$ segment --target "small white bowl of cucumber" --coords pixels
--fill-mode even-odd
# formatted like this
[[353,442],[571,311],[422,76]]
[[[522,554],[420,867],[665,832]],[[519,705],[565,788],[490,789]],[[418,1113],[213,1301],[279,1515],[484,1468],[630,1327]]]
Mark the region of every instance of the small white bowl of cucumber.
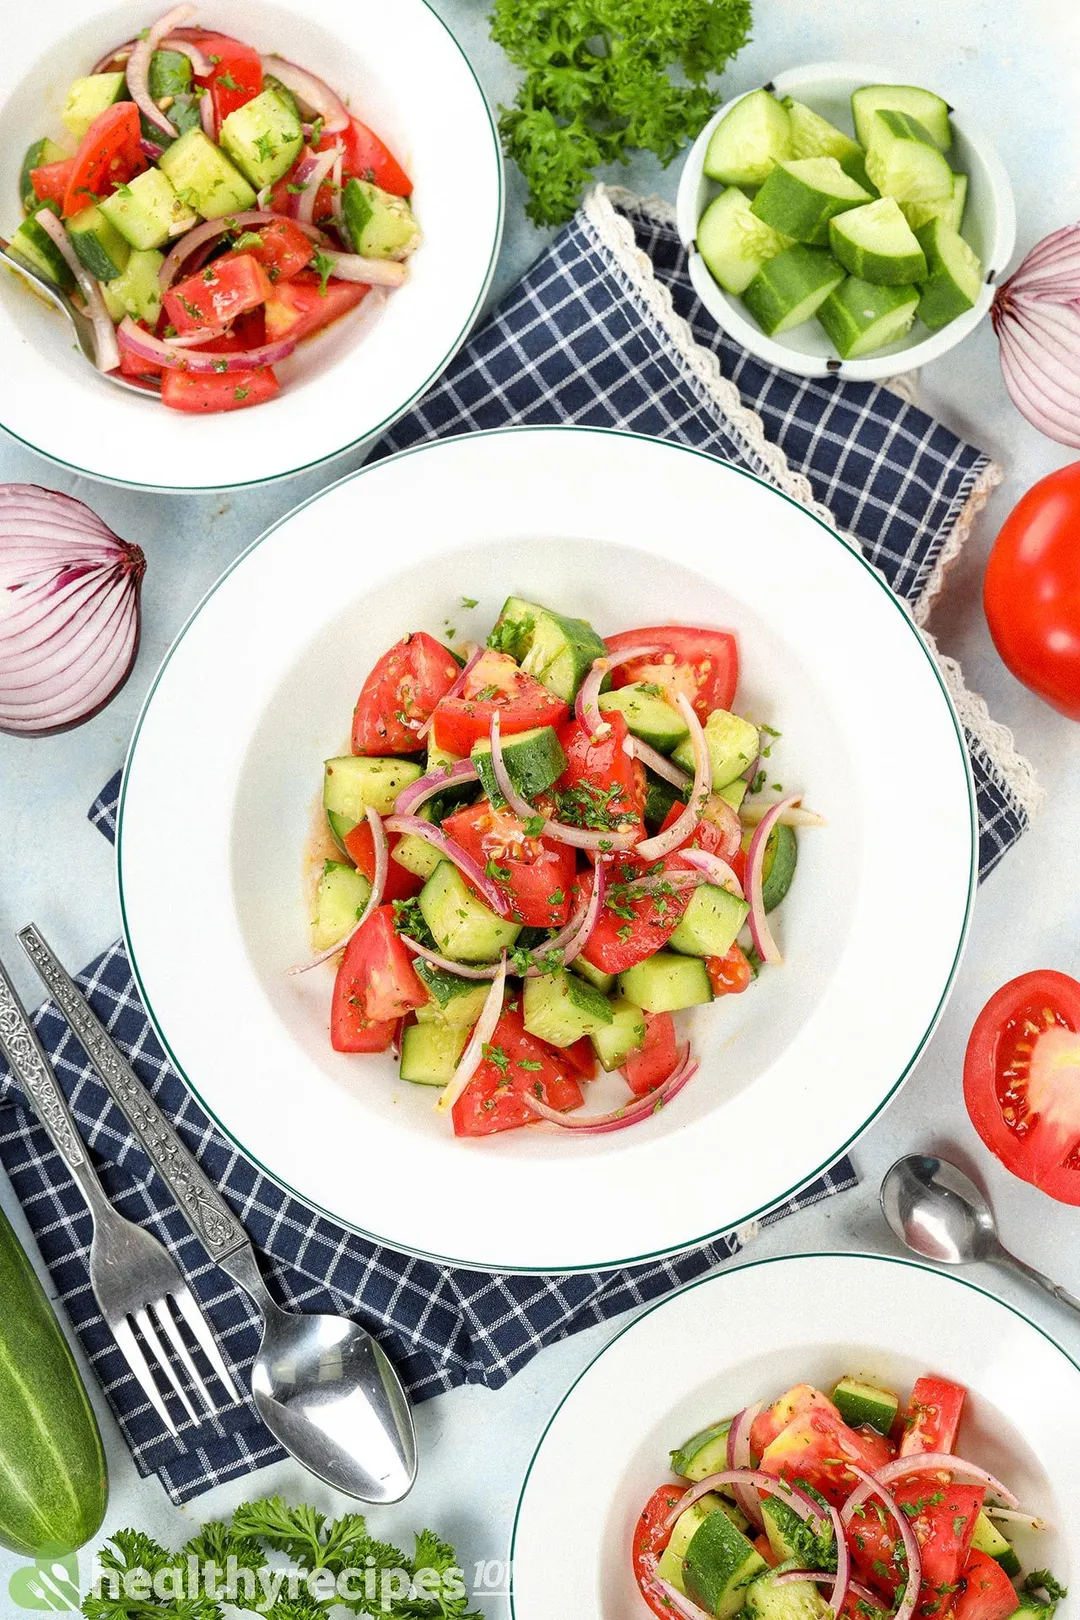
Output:
[[677,228],[689,255],[689,276],[700,299],[726,333],[760,359],[797,375],[879,380],[920,366],[948,352],[983,319],[1015,244],[1015,208],[1008,174],[988,139],[934,90],[894,82],[881,70],[848,63],[819,63],[791,70],[723,105],[702,130],[686,158],[677,198]]

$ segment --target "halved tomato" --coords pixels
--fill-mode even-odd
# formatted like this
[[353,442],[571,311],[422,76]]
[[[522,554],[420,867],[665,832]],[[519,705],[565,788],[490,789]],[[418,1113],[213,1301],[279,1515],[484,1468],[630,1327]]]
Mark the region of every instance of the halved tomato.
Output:
[[913,1387],[904,1421],[904,1432],[899,1454],[903,1456],[954,1451],[966,1396],[965,1388],[947,1380],[928,1376],[917,1380]]
[[734,636],[730,632],[669,625],[628,631],[606,638],[606,645],[612,654],[637,645],[657,645],[661,652],[620,666],[611,673],[614,687],[639,682],[653,683],[661,686],[673,697],[680,692],[685,695],[702,721],[715,709],[730,709],[734,700],[738,678],[738,647]]
[[511,901],[511,916],[528,927],[559,929],[567,922],[575,893],[575,856],[571,847],[526,836],[523,824],[509,809],[494,809],[487,799],[449,814],[442,823],[444,831],[479,861],[489,876]]
[[443,645],[423,631],[407,634],[379,658],[363,683],[354,712],[352,731],[352,752],[361,756],[416,752],[422,745],[417,734],[460,674],[460,666]]
[[1044,969],[1018,976],[993,995],[977,1019],[968,1044],[964,1068],[964,1094],[969,1117],[985,1144],[1015,1176],[1029,1182],[1063,1204],[1080,1204],[1080,983],[1061,972]]
[[646,1032],[645,1039],[641,1047],[633,1050],[622,1065],[622,1071],[632,1092],[636,1095],[642,1096],[662,1085],[675,1070],[677,1057],[677,1041],[674,1023],[670,1013],[645,1014]]
[[140,147],[141,131],[139,109],[133,101],[120,101],[108,107],[93,120],[77,151],[68,178],[62,206],[64,217],[74,216],[96,201],[111,195],[118,185],[125,184],[149,167],[149,160]]
[[298,341],[324,328],[356,307],[364,298],[370,289],[367,284],[330,280],[323,289],[320,277],[305,269],[286,282],[277,284],[265,305],[267,341],[289,338]]
[[455,1135],[475,1137],[532,1124],[539,1118],[522,1099],[528,1091],[555,1109],[565,1112],[581,1106],[584,1097],[577,1079],[566,1073],[560,1054],[524,1030],[520,994],[505,1002],[502,1014],[485,1049],[486,1055],[451,1111]]
[[567,705],[518,666],[508,655],[489,649],[484,651],[471,670],[460,695],[442,700],[436,709],[433,724],[434,741],[438,747],[459,756],[467,756],[477,741],[487,737],[495,711],[499,711],[501,736],[507,736],[544,725],[557,726],[566,715]]
[[656,1563],[668,1544],[672,1532],[666,1522],[671,1512],[684,1493],[684,1488],[677,1485],[664,1485],[654,1492],[644,1507],[635,1527],[632,1545],[633,1569],[643,1598],[658,1620],[670,1620],[673,1613],[670,1601],[650,1580]]
[[[394,850],[401,840],[401,835],[391,835],[388,841],[390,856],[383,896],[385,902],[410,898],[419,893],[425,883],[423,879],[412,873],[393,859]],[[345,848],[357,869],[372,882],[374,878],[375,860],[373,835],[370,824],[365,818],[344,837]]]

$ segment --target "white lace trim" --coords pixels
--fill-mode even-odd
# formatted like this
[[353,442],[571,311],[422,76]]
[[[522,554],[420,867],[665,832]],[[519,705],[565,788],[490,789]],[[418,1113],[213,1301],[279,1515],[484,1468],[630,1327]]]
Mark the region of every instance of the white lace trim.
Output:
[[[657,279],[650,259],[637,245],[631,223],[619,209],[631,210],[668,226],[674,222],[674,208],[660,197],[640,198],[624,188],[598,185],[589,192],[582,207],[585,221],[601,247],[611,256],[628,292],[642,306],[646,318],[673,351],[710,404],[720,412],[745,446],[746,459],[775,485],[836,530],[831,510],[815,499],[808,479],[790,466],[781,448],[767,438],[761,417],[744,405],[736,387],[722,375],[717,355],[697,342],[688,323],[676,312],[669,290]],[[959,663],[940,652],[924,627],[925,619],[991,490],[1002,481],[1002,469],[990,463],[957,499],[956,510],[941,552],[912,614],[938,664],[962,724],[977,754],[993,769],[1015,814],[1026,821],[1035,813],[1043,797],[1032,765],[1018,753],[1011,731],[992,718],[982,697],[967,688]],[[895,391],[908,400],[914,392],[913,373],[894,378]]]

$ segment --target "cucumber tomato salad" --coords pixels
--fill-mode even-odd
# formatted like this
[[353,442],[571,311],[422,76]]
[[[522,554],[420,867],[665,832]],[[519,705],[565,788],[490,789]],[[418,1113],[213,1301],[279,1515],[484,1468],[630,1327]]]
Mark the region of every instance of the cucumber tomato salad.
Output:
[[680,1481],[661,1485],[644,1507],[633,1534],[634,1575],[647,1606],[662,1620],[678,1617],[760,1620],[990,1620],[1050,1620],[1064,1591],[1046,1569],[1024,1574],[1010,1538],[1018,1529],[1041,1530],[1043,1521],[1028,1515],[1009,1487],[958,1451],[966,1389],[939,1376],[919,1377],[904,1408],[896,1392],[847,1376],[829,1394],[802,1382],[767,1406],[763,1401],[693,1436],[671,1454],[671,1470]]
[[[327,824],[342,858],[326,862],[314,899],[314,963],[339,956],[331,1015],[331,1043],[340,1053],[399,1051],[401,1078],[436,1088],[458,1136],[481,1136],[542,1121],[594,1133],[629,1127],[672,1099],[698,1067],[671,1015],[747,989],[760,966],[781,961],[768,916],[786,895],[796,869],[796,826],[817,820],[793,794],[767,802],[760,797],[774,733],[735,712],[739,649],[728,631],[670,625],[633,629],[603,639],[581,619],[511,596],[483,646],[466,647],[461,657],[422,630],[405,636],[380,658],[363,684],[352,721],[352,753],[325,762],[323,801]],[[598,1066],[625,1076],[627,1101],[611,1112],[578,1112]]]
[[400,287],[421,234],[409,203],[411,180],[379,135],[353,115],[341,95],[305,69],[232,37],[191,24],[197,8],[181,4],[136,39],[117,46],[71,84],[61,116],[67,134],[63,146],[44,136],[31,143],[21,168],[20,191],[24,218],[11,239],[11,251],[77,302],[93,322],[96,362],[102,372],[118,372],[159,395],[164,406],[191,413],[236,410],[268,401],[280,388],[273,368],[306,337],[353,310],[373,287]]

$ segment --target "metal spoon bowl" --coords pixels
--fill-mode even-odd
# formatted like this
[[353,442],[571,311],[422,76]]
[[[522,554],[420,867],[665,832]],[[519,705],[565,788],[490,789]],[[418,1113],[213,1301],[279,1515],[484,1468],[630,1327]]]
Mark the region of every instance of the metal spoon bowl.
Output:
[[950,1162],[932,1156],[911,1155],[900,1158],[884,1176],[880,1192],[881,1209],[891,1230],[905,1246],[926,1259],[950,1266],[982,1261],[1001,1265],[1035,1282],[1062,1303],[1080,1313],[1080,1299],[1005,1249],[999,1240],[992,1210],[978,1186],[962,1171]]
[[0,236],[0,260],[20,275],[67,317],[73,331],[79,350],[101,378],[112,385],[141,395],[156,394],[157,390],[143,385],[116,372],[100,372],[96,365],[92,322],[63,291],[34,270],[16,255],[11,253],[9,243]]

